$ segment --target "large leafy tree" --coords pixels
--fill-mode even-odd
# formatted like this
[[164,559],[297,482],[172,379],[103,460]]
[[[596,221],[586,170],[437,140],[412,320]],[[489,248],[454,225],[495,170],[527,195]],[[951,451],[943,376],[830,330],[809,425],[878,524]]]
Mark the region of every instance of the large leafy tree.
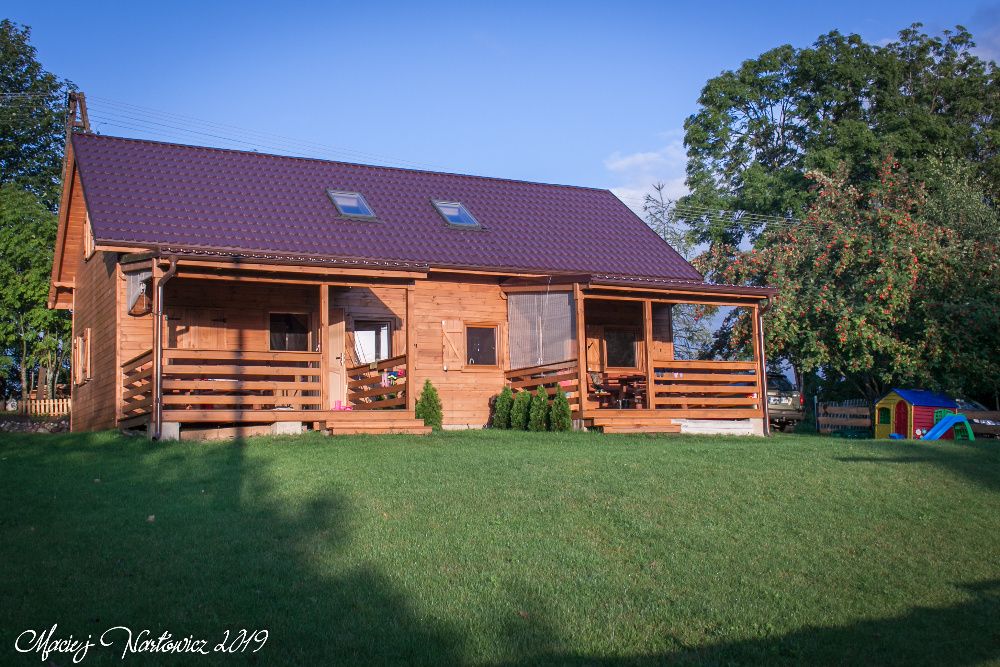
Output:
[[[785,357],[802,371],[818,371],[831,378],[845,378],[860,394],[873,401],[894,384],[934,386],[954,391],[995,392],[1000,359],[1000,306],[996,301],[1000,267],[995,239],[990,245],[968,241],[950,224],[944,224],[930,215],[925,188],[911,179],[891,157],[878,167],[875,180],[867,189],[851,185],[844,167],[837,174],[808,173],[815,199],[801,223],[768,227],[757,247],[746,251],[716,245],[712,252],[734,257],[719,273],[730,282],[770,283],[780,290],[769,311],[765,332],[771,352]],[[931,196],[956,206],[968,196],[960,210],[983,214],[981,200],[954,184],[945,184]],[[969,262],[993,272],[983,281],[969,276]]]
[[4,137],[0,145],[0,184],[15,183],[37,195],[50,210],[55,210],[59,197],[65,122],[65,99],[71,84],[46,71],[36,57],[36,50],[30,43],[30,29],[6,19],[0,21],[0,136]]
[[[699,98],[699,110],[685,122],[688,163],[687,180],[691,193],[681,204],[711,210],[729,210],[786,217],[798,217],[813,198],[805,174],[814,168],[831,174],[845,164],[848,182],[861,184],[877,178],[872,165],[891,152],[912,175],[924,176],[926,158],[941,152],[973,162],[986,179],[990,197],[1000,193],[1000,160],[996,153],[1000,119],[1000,89],[994,64],[974,56],[971,33],[960,27],[939,37],[926,35],[917,24],[901,32],[898,41],[882,46],[867,44],[859,36],[830,32],[808,48],[778,47],[708,81]],[[699,239],[734,246],[754,240],[763,228],[758,217],[744,216],[689,215]]]
[[7,350],[8,369],[16,372],[23,399],[36,385],[39,369],[45,367],[50,395],[65,368],[69,323],[63,312],[49,310],[46,306],[51,265],[57,225],[56,216],[45,207],[34,194],[17,185],[8,183],[0,187],[0,347]]
[[[685,122],[690,194],[676,207],[695,241],[709,248],[696,262],[710,280],[776,285],[783,290],[765,325],[774,353],[789,360],[800,371],[818,371],[830,381],[845,379],[870,398],[894,382],[934,386],[967,394],[994,396],[1000,352],[997,336],[997,240],[1000,235],[995,206],[1000,199],[1000,86],[995,65],[974,55],[972,36],[962,26],[938,36],[926,35],[918,23],[900,32],[898,40],[880,47],[835,31],[822,36],[809,48],[778,47],[708,81],[699,99],[699,110]],[[730,340],[739,343],[739,320],[730,320]]]
[[43,68],[30,41],[30,29],[3,19],[0,23],[0,192],[0,372],[7,378],[5,393],[12,387],[19,388],[23,398],[36,387],[40,369],[46,369],[46,386],[51,393],[65,368],[69,334],[69,320],[64,311],[48,311],[46,303],[56,226],[56,216],[60,187],[65,120],[65,96],[71,86]]

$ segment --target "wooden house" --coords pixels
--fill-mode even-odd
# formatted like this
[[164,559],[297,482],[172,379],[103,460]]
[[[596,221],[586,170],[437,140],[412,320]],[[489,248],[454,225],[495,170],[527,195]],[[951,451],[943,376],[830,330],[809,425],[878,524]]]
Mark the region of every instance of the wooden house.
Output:
[[[65,179],[49,304],[73,312],[73,430],[148,429],[153,438],[326,428],[329,433],[426,431],[414,417],[414,401],[425,380],[431,380],[442,396],[445,428],[480,428],[489,421],[490,401],[506,384],[517,390],[562,386],[568,391],[577,423],[609,432],[703,430],[764,433],[767,424],[760,308],[772,289],[710,284],[608,190],[315,160],[112,137],[76,131],[67,143]],[[674,359],[671,326],[672,307],[684,303],[742,306],[750,310],[753,327],[753,358],[738,363]]]
[[[958,405],[954,400],[946,396],[932,391],[904,389],[893,389],[877,402],[875,408],[875,437],[881,439],[888,438],[894,433],[908,439],[918,439],[932,428],[936,424],[935,411],[945,410],[951,413],[957,413]],[[954,432],[948,432],[942,439],[954,439]]]

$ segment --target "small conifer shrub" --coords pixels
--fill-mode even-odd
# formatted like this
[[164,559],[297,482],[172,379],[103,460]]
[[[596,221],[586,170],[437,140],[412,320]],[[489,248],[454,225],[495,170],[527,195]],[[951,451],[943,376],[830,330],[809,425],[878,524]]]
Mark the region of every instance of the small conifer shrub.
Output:
[[512,407],[510,420],[512,429],[519,430],[528,430],[529,413],[532,399],[531,391],[522,390],[515,395]]
[[492,423],[492,427],[498,429],[509,429],[511,425],[511,412],[514,401],[513,391],[509,387],[505,386],[497,398],[494,404],[494,413]]
[[426,426],[430,426],[435,429],[441,429],[443,422],[443,411],[440,398],[435,388],[429,379],[425,381],[422,392],[417,401],[415,407],[415,417],[423,420]]
[[548,394],[544,386],[539,385],[530,402],[529,419],[528,430],[539,432],[548,430],[549,403]]

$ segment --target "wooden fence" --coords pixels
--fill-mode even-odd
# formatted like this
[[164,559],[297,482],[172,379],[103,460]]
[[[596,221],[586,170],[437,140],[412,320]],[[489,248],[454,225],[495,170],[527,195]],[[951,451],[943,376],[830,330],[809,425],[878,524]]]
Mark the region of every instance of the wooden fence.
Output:
[[858,399],[840,402],[822,402],[818,403],[817,428],[820,433],[829,433],[841,431],[871,431],[872,425],[870,409],[866,401],[862,399]]
[[409,384],[407,373],[407,355],[405,354],[372,363],[355,366],[347,369],[347,398],[352,408],[357,410],[405,409]]
[[33,399],[17,402],[17,407],[15,411],[17,414],[35,416],[61,416],[68,415],[71,410],[71,399],[65,398],[60,399]]
[[566,394],[574,418],[578,417],[580,401],[580,380],[577,360],[572,360],[510,370],[505,373],[507,383],[515,394],[522,391],[536,392],[538,386],[542,386],[550,396],[555,395],[560,385]]

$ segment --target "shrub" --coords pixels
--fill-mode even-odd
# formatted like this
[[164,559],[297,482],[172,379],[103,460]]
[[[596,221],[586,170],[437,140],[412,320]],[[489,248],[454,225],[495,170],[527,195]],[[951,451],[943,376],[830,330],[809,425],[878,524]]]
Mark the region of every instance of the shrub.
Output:
[[558,386],[556,394],[552,402],[549,416],[550,430],[555,431],[568,431],[572,429],[572,412],[565,392],[561,386]]
[[530,401],[530,406],[528,430],[533,431],[544,431],[548,430],[549,403],[548,394],[544,386],[539,385],[535,393]]
[[426,426],[430,426],[436,429],[441,429],[443,422],[443,411],[441,401],[437,391],[428,378],[425,382],[422,392],[417,401],[415,407],[415,416],[423,420]]
[[512,429],[522,430],[526,430],[528,426],[529,414],[532,398],[531,393],[525,389],[515,395],[511,411],[510,421]]
[[498,429],[509,429],[511,425],[511,412],[514,402],[514,398],[511,388],[505,386],[497,398],[494,404],[494,413],[492,423],[492,427]]

